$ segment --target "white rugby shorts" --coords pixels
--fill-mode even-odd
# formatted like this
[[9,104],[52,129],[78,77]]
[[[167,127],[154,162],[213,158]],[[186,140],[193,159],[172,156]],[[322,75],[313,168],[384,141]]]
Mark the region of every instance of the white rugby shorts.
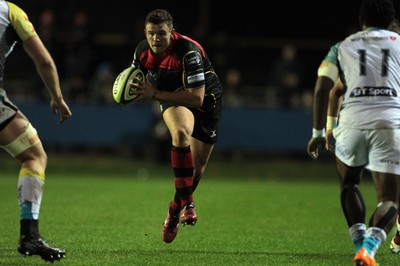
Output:
[[4,89],[0,88],[0,129],[3,128],[4,125],[3,124],[15,115],[18,109],[8,98]]
[[332,130],[336,141],[335,156],[345,164],[351,167],[356,167],[366,165],[366,168],[372,171],[378,172],[395,174],[400,175],[400,129],[352,129],[341,127],[340,126]]

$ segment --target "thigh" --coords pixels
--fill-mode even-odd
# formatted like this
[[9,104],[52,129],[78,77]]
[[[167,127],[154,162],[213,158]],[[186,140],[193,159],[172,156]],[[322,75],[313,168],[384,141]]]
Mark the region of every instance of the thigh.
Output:
[[339,158],[336,158],[336,163],[338,174],[340,181],[340,185],[342,189],[345,186],[351,186],[360,184],[361,180],[361,174],[364,168],[363,166],[353,167],[351,167],[342,162]]
[[400,175],[400,129],[380,129],[378,130],[369,130],[369,137],[370,148],[369,157],[369,163],[367,168],[372,171],[386,173],[390,173]]
[[2,146],[12,142],[12,141],[25,131],[29,124],[29,122],[27,118],[19,111],[18,111],[12,119],[0,132],[0,145]]
[[12,155],[24,165],[21,166],[28,168],[36,170],[43,173],[47,163],[47,156],[45,152],[42,144],[36,132],[35,131],[36,136],[30,136],[33,138],[28,141],[30,142],[25,142],[27,137],[27,130],[30,123],[26,117],[19,111],[18,111],[14,118],[7,125],[0,133],[0,145],[5,146],[11,143],[16,139],[20,138],[18,143],[25,143],[21,148],[25,148],[21,152],[14,155]]
[[335,154],[338,159],[346,165],[350,167],[358,167],[366,165],[368,162],[368,149],[369,149],[365,131],[361,130],[344,128],[339,126],[332,131],[336,141],[335,146]]
[[6,93],[4,89],[0,88],[0,133],[4,129],[15,116],[18,110],[17,106],[14,105],[8,98]]
[[172,145],[179,147],[184,147],[190,145],[190,137],[193,131],[194,123],[194,117],[192,113],[188,108],[181,106],[172,106],[168,108],[163,112],[163,119],[170,133],[172,140]]
[[[204,110],[195,108],[191,108],[195,118],[194,130],[192,136],[198,140],[205,143],[212,144],[216,143],[218,140],[219,130],[218,132],[221,115],[221,111],[222,103],[220,97],[215,96],[214,101],[210,101],[214,104],[208,109]],[[210,96],[206,98],[210,98]]]
[[400,193],[399,189],[400,185],[400,176],[395,174],[386,173],[371,171],[371,173],[373,177],[377,192],[378,200],[378,202],[391,201],[395,202],[397,205],[398,203]]

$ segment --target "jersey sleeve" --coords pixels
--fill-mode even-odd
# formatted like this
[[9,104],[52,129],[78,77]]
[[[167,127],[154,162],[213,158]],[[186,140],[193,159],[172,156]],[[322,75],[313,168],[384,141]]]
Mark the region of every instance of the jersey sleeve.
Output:
[[133,67],[139,68],[140,66],[139,57],[137,51],[137,47],[134,52],[133,57],[131,64],[132,68]]
[[336,43],[338,44],[333,45],[326,56],[322,61],[318,69],[318,76],[325,76],[330,78],[334,83],[338,77],[339,73],[338,64],[338,48],[340,44],[341,43]]
[[145,56],[147,54],[143,51],[145,51],[148,49],[148,45],[146,40],[142,40],[136,47],[134,51],[132,60],[131,65],[132,66],[138,68],[139,68],[146,74],[148,71],[143,65],[141,61],[141,56]]
[[336,65],[338,65],[338,48],[340,44],[341,43],[337,43],[331,47],[328,53],[324,59],[323,61],[327,61]]
[[205,77],[202,57],[201,56],[197,51],[191,51],[186,54],[185,54],[183,58],[184,78],[184,84],[185,88],[193,88],[198,87],[205,84]]
[[37,35],[37,34],[33,25],[29,20],[28,16],[27,15],[21,8],[14,4],[9,2],[7,2],[7,4],[9,8],[9,16],[11,24],[15,30],[21,40],[24,41],[33,36]]

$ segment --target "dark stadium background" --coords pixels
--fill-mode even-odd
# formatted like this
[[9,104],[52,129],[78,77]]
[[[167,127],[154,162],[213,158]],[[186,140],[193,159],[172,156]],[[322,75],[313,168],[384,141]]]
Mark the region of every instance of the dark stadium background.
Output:
[[[311,91],[314,85],[318,66],[330,47],[358,28],[358,12],[361,1],[293,1],[289,0],[271,1],[262,1],[250,0],[237,3],[233,1],[203,0],[163,0],[141,1],[124,0],[104,1],[70,0],[65,1],[43,0],[13,1],[29,13],[30,20],[37,26],[41,12],[49,8],[54,10],[59,31],[66,31],[70,26],[72,15],[81,10],[87,12],[93,37],[95,54],[94,67],[104,61],[112,62],[116,68],[121,70],[130,64],[133,50],[137,42],[143,38],[143,21],[146,14],[157,7],[169,10],[174,17],[176,30],[197,40],[203,45],[214,62],[223,57],[225,61],[224,65],[213,64],[218,73],[223,73],[229,67],[236,67],[241,71],[245,85],[252,88],[245,92],[251,103],[256,103],[259,98],[259,89],[268,83],[268,72],[274,60],[279,57],[283,46],[290,42],[297,47],[299,60],[304,64],[304,83]],[[254,106],[250,105],[241,109],[225,108],[217,150],[229,153],[246,150],[261,152],[284,152],[305,154],[305,148],[310,135],[312,117],[311,110],[273,110],[261,105]],[[43,141],[49,146],[80,145],[91,143],[95,146],[104,144],[107,139],[111,146],[121,139],[110,139],[109,134],[123,128],[115,125],[115,118],[124,123],[125,116],[130,117],[140,114],[139,118],[130,122],[130,130],[144,136],[150,135],[147,127],[150,121],[139,121],[151,116],[150,108],[131,110],[132,114],[125,112],[115,114],[102,107],[82,105],[70,102],[73,108],[74,116],[62,129],[54,129],[54,118],[48,118],[47,105],[38,107],[16,101],[31,114],[29,114],[42,136]],[[7,90],[10,94],[19,89],[30,94],[35,89],[26,84],[36,73],[33,65],[21,49],[17,47],[6,64],[6,74]],[[147,139],[142,139],[137,136],[129,138],[132,146],[145,143]],[[60,70],[60,78],[63,79],[62,65],[57,60],[64,55],[54,54],[56,62]],[[132,136],[133,132],[119,132],[125,137]],[[21,89],[20,81],[25,81],[27,88]],[[395,1],[396,8],[400,10],[400,1]],[[97,114],[103,119],[97,119],[91,114]]]
[[97,36],[97,45],[102,52],[99,59],[112,58],[119,66],[124,66],[129,62],[134,43],[128,43],[128,38],[135,34],[139,39],[143,32],[135,30],[135,22],[142,21],[146,13],[155,8],[164,8],[169,10],[175,18],[175,26],[178,31],[184,34],[190,35],[195,31],[195,27],[199,24],[208,37],[207,43],[202,43],[211,53],[215,49],[225,49],[218,46],[218,38],[221,33],[228,34],[228,44],[224,46],[235,51],[231,56],[231,63],[243,67],[253,82],[261,82],[259,76],[263,74],[263,70],[276,56],[283,44],[287,42],[292,42],[298,47],[300,56],[309,67],[308,83],[313,86],[315,69],[330,45],[341,39],[351,30],[358,27],[358,8],[361,1],[293,1],[289,0],[273,1],[259,1],[253,0],[236,3],[229,1],[195,0],[186,1],[178,0],[169,1],[165,0],[143,1],[120,0],[108,1],[86,1],[72,0],[64,1],[42,0],[23,1],[14,1],[27,11],[32,21],[36,24],[40,13],[46,8],[51,8],[56,11],[58,24],[68,27],[68,23],[73,13],[80,9],[84,10],[89,13],[91,27]]

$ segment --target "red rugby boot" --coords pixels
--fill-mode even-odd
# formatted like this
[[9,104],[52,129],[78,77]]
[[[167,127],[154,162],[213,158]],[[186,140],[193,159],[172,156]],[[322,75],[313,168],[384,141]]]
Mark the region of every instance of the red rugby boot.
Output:
[[187,205],[182,209],[181,214],[180,222],[184,225],[190,225],[194,226],[196,224],[197,220],[197,216],[195,210],[194,203],[191,203]]
[[170,208],[171,204],[170,204],[168,208],[167,215],[164,223],[162,227],[162,240],[166,243],[171,243],[175,238],[178,232],[179,217],[179,213],[175,214],[173,210]]

